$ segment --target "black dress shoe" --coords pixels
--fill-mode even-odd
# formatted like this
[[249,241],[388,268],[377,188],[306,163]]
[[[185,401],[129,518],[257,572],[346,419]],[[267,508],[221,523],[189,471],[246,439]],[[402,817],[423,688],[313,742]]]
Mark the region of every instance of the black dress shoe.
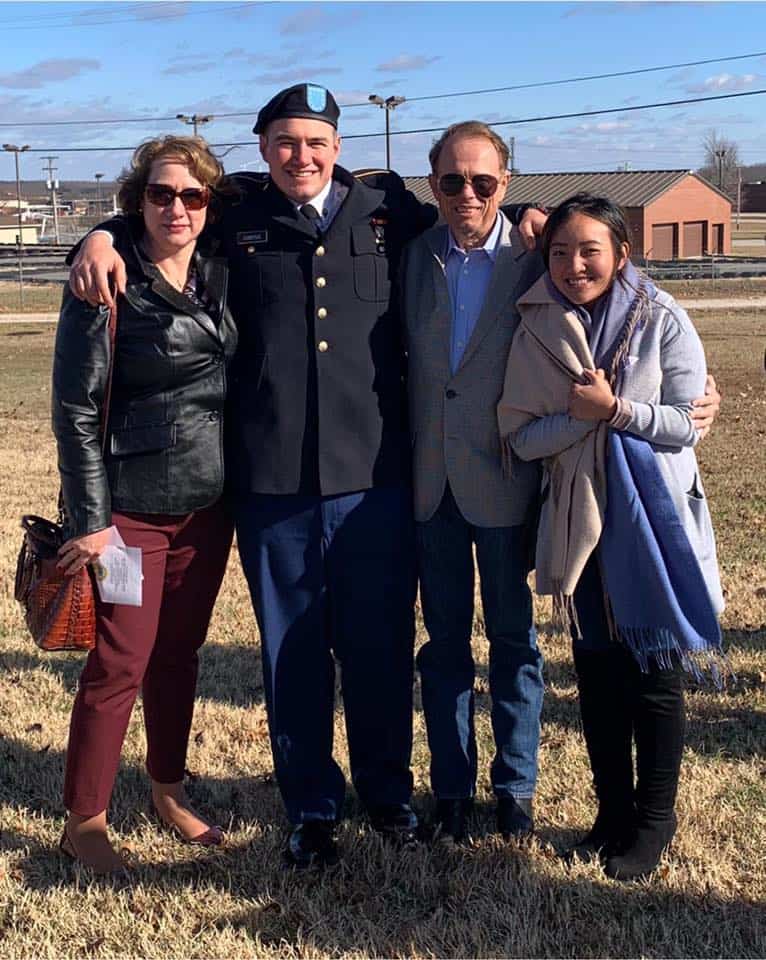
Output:
[[374,829],[387,839],[400,846],[408,846],[416,844],[418,840],[418,817],[408,804],[385,804],[368,807],[370,821]]
[[450,838],[457,843],[464,841],[467,835],[467,820],[473,810],[473,798],[463,798],[460,799],[437,800],[433,817],[433,824],[441,837]]
[[301,868],[305,868],[313,866],[328,866],[336,864],[340,860],[334,833],[335,827],[334,821],[320,820],[310,820],[295,826],[290,834],[284,853],[285,862],[290,866]]
[[532,835],[534,830],[532,798],[525,798],[503,797],[498,799],[497,806],[497,821],[498,829],[505,840],[521,839]]

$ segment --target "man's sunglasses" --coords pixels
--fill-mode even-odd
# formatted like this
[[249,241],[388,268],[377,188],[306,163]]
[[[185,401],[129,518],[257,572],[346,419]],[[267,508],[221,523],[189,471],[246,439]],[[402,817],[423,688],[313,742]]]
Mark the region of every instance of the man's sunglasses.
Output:
[[210,191],[207,187],[203,188],[187,188],[177,192],[170,187],[158,184],[147,184],[144,193],[147,200],[152,204],[159,207],[166,207],[172,205],[177,197],[181,199],[184,208],[188,210],[200,210],[208,205],[210,198]]
[[480,174],[469,178],[457,173],[450,173],[440,177],[438,181],[439,191],[450,198],[459,195],[464,188],[465,183],[470,182],[476,196],[482,199],[489,199],[496,193],[500,181],[496,177],[486,174]]

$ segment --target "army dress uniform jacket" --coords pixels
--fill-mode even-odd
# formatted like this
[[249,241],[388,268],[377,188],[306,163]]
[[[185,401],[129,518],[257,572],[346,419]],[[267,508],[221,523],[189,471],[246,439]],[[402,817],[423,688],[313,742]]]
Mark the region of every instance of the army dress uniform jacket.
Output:
[[242,197],[228,206],[217,231],[230,267],[230,304],[239,327],[240,341],[227,410],[227,465],[233,489],[239,493],[334,495],[381,486],[410,485],[410,451],[405,380],[406,366],[400,319],[391,291],[403,245],[433,221],[434,213],[402,189],[373,190],[336,165],[332,176],[349,190],[325,234],[319,234],[272,182],[246,176],[234,176]]

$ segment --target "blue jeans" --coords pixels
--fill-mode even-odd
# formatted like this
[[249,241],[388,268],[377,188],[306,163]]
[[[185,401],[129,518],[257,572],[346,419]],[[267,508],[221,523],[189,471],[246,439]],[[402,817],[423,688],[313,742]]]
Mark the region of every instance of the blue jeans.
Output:
[[490,773],[496,797],[530,798],[536,785],[540,717],[543,696],[542,657],[537,647],[527,570],[524,526],[484,528],[472,525],[462,515],[448,486],[440,505],[430,520],[416,524],[421,601],[429,641],[420,650],[417,660],[422,682],[422,697],[431,754],[431,784],[437,799],[462,799],[475,795],[477,755],[474,727],[474,663],[470,647],[474,608],[474,574],[473,544],[476,550],[486,633],[490,646],[489,684],[492,701],[491,714],[496,750]]
[[332,756],[336,659],[340,667],[352,780],[364,805],[408,804],[412,787],[411,756],[415,578],[414,537],[410,489],[377,488],[356,493],[330,497],[294,495],[246,495],[235,500],[235,513],[239,550],[261,633],[264,683],[276,777],[292,824],[315,819],[335,820],[340,816],[345,790],[344,774]]

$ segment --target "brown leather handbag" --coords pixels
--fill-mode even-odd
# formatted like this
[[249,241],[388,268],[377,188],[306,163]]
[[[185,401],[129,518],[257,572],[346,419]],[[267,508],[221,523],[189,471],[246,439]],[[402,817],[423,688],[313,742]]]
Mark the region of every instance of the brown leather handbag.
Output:
[[73,575],[66,576],[56,568],[58,550],[64,543],[63,525],[34,515],[25,515],[21,520],[24,536],[17,563],[15,587],[15,597],[23,606],[27,627],[39,648],[50,651],[69,650],[90,650],[95,646],[96,626],[94,589],[89,568],[85,566]]
[[[23,607],[26,624],[35,643],[42,649],[48,651],[76,650],[90,651],[96,644],[96,620],[93,575],[88,565],[68,577],[56,568],[58,550],[65,541],[64,529],[63,498],[59,496],[59,521],[55,522],[33,515],[23,515],[21,523],[24,535],[17,562],[15,582],[15,598]],[[112,309],[108,322],[110,345],[109,367],[101,419],[102,455],[105,448],[106,430],[110,402],[116,331],[116,314]]]

